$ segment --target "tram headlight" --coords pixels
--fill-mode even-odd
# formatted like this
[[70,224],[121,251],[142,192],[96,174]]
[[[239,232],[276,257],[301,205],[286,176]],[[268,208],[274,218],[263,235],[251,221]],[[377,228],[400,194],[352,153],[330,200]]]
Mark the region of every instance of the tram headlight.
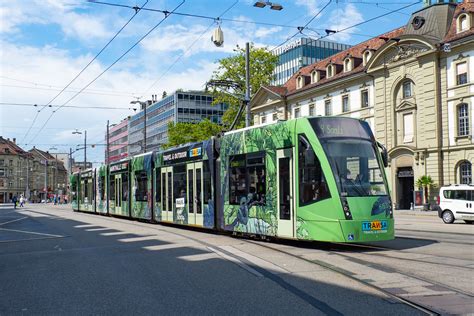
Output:
[[343,210],[345,217],[346,220],[352,220],[352,214],[351,214],[348,202],[344,197],[343,199],[341,199]]

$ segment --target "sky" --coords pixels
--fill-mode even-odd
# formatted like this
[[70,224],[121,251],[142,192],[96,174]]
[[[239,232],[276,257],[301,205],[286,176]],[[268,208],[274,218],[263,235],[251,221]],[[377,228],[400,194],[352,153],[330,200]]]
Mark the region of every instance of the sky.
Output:
[[[286,44],[304,36],[316,39],[326,34],[325,29],[346,31],[333,34],[325,39],[353,45],[406,24],[411,13],[422,8],[422,3],[415,0],[357,0],[325,1],[309,0],[277,1],[284,7],[281,11],[253,7],[255,1],[245,0],[155,0],[104,0],[107,4],[83,0],[0,0],[0,137],[15,139],[24,150],[35,147],[52,152],[68,152],[84,141],[84,135],[71,133],[87,130],[88,160],[97,164],[103,161],[107,119],[112,125],[135,113],[131,101],[151,99],[153,93],[161,97],[163,91],[170,93],[177,89],[200,90],[210,78],[220,58],[231,56],[236,45],[243,47],[247,41],[257,46],[272,49],[291,38]],[[210,40],[213,31],[219,24],[224,34],[224,47],[216,47]],[[177,7],[176,12],[184,15],[170,14],[166,16],[161,11],[172,11]],[[82,160],[83,152],[79,151],[73,155],[78,160]],[[309,22],[306,28],[298,34],[298,26],[304,26]],[[132,8],[143,6],[143,10],[137,12]],[[394,13],[389,13],[402,7],[408,7]],[[208,17],[193,17],[188,14]],[[122,31],[111,41],[123,26]],[[103,49],[100,55],[93,59]],[[88,67],[78,75],[90,63]]]

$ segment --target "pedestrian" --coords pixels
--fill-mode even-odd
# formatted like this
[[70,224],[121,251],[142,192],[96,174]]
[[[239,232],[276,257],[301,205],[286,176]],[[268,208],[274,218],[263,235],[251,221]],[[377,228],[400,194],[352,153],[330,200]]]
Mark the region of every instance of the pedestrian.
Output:
[[68,199],[66,195],[64,198],[64,203],[67,204],[68,203]]
[[62,196],[58,195],[58,204],[61,204],[61,197]]
[[25,199],[22,194],[20,197],[20,205],[18,206],[23,207],[24,207]]
[[57,203],[57,198],[55,194],[53,197],[53,202],[55,206]]
[[12,199],[12,201],[14,205],[14,209],[16,209],[17,203],[17,197],[15,194]]

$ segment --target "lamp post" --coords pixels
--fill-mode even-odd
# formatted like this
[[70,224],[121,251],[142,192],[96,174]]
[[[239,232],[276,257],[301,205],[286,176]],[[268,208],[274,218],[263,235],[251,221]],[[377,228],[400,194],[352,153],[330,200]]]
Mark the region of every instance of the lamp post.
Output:
[[144,129],[143,136],[144,134],[143,141],[143,153],[146,153],[146,126],[147,104],[149,103],[137,100],[133,100],[135,101],[131,101],[130,104],[139,104],[143,107],[144,113]]
[[[84,130],[84,170],[86,169],[87,155],[87,132],[88,131]],[[71,133],[73,134],[81,134],[83,133],[77,130],[73,132]]]

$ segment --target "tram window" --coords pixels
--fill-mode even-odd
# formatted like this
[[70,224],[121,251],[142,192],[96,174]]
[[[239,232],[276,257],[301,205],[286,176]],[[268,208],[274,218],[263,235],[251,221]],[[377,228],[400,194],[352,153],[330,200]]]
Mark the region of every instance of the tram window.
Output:
[[87,198],[88,196],[88,182],[86,179],[84,182],[84,191],[83,189],[84,193],[84,198]]
[[190,201],[189,206],[189,213],[194,213],[194,206],[193,199],[194,201],[193,180],[193,169],[189,169],[188,172],[188,176],[189,200]]
[[325,199],[330,197],[330,193],[321,167],[320,162],[307,138],[303,135],[299,135],[298,150],[299,180],[299,205],[302,206]]
[[183,165],[178,165],[173,167],[173,187],[174,191],[173,191],[175,199],[180,198],[186,198],[186,165],[182,164]]
[[161,169],[157,169],[156,172],[156,181],[155,196],[156,202],[159,203],[161,202],[161,189],[162,185],[161,180]]
[[115,176],[110,176],[110,181],[109,196],[110,200],[115,200]]
[[135,173],[136,182],[136,186],[135,197],[136,201],[147,201],[148,182],[148,178],[146,172],[144,171],[140,171]]
[[209,170],[209,161],[204,161],[203,164],[203,180],[204,204],[209,204],[209,201],[212,200],[211,191],[211,176]]
[[197,214],[202,214],[202,199],[201,201],[202,186],[201,188],[202,183],[201,178],[202,180],[202,174],[201,176],[202,169],[200,168],[198,168],[194,171],[196,171],[196,210]]
[[126,173],[122,174],[122,201],[128,201],[129,191],[129,180],[128,175],[129,174]]
[[244,197],[247,205],[256,204],[260,205],[265,204],[266,186],[265,153],[262,152],[243,155],[238,155],[230,158],[230,168],[229,199],[229,203],[239,205],[241,201]]
[[99,179],[99,183],[100,193],[99,191],[100,196],[100,200],[105,200],[105,176],[100,176]]
[[239,199],[247,196],[246,176],[245,159],[245,155],[238,155],[236,156],[230,157],[230,173],[229,180],[230,178],[229,189],[229,203],[239,205]]

